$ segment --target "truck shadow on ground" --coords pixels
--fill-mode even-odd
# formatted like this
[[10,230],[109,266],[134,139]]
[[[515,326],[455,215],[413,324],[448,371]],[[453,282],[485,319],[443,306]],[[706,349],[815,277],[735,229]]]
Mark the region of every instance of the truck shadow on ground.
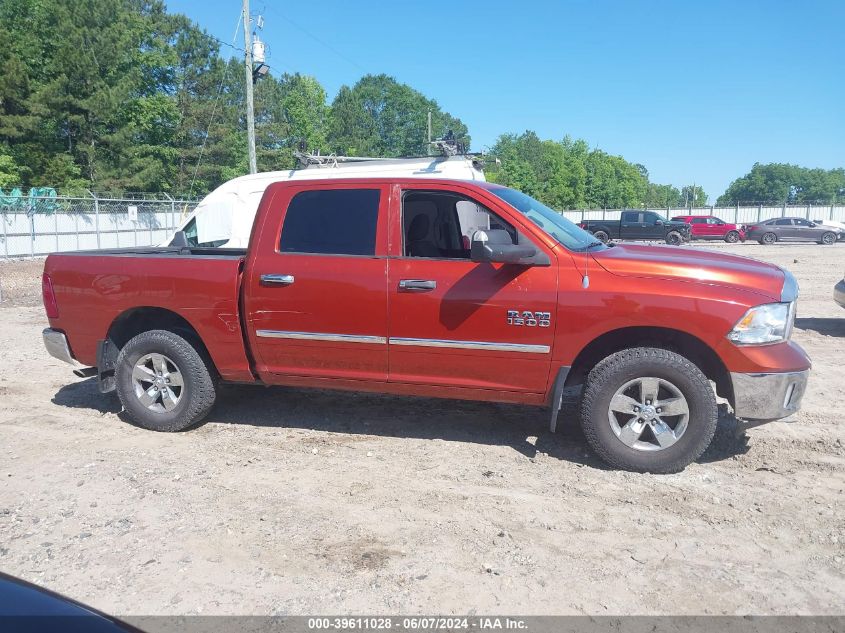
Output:
[[[542,454],[569,462],[602,470],[610,469],[590,451],[575,416],[575,400],[565,403],[560,415],[556,434],[548,431],[548,410],[539,407],[480,402],[424,398],[297,388],[223,385],[214,408],[203,424],[210,423],[250,425],[263,427],[308,429],[333,433],[436,440],[510,447],[530,459]],[[129,423],[115,394],[100,395],[94,378],[61,387],[52,400],[55,405],[114,414]],[[735,418],[722,412],[713,444],[698,461],[705,464],[748,452],[747,438],[739,431]]]
[[838,318],[833,317],[829,318],[795,318],[795,327],[804,330],[811,330],[826,336],[832,336],[845,337],[845,317]]

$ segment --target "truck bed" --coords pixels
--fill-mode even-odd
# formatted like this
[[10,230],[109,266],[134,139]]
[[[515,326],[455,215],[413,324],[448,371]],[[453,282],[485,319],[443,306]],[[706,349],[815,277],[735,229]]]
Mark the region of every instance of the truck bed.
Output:
[[97,365],[97,344],[112,335],[117,324],[128,318],[148,320],[155,311],[166,311],[187,322],[204,341],[214,341],[208,349],[222,378],[249,382],[252,378],[241,332],[239,301],[240,281],[246,249],[166,247],[141,247],[51,254],[45,263],[45,272],[50,278],[58,305],[59,317],[50,320],[51,327],[66,332],[73,355],[80,363],[90,366]]

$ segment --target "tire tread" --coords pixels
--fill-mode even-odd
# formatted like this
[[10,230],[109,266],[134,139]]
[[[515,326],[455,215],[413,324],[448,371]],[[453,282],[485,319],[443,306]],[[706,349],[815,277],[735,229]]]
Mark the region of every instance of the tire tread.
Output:
[[185,395],[188,399],[188,406],[178,417],[167,420],[160,417],[146,416],[135,409],[135,403],[129,399],[134,397],[134,393],[125,393],[120,376],[116,375],[117,393],[123,407],[129,417],[138,425],[149,430],[169,432],[177,432],[192,426],[206,417],[211,410],[216,400],[216,379],[211,362],[183,337],[169,330],[150,330],[137,335],[128,341],[117,356],[116,373],[127,370],[127,356],[142,348],[144,354],[150,351],[161,351],[166,354],[172,354],[167,347],[174,347],[179,357],[180,372],[187,376],[185,389],[190,389]]
[[[610,355],[598,363],[588,375],[580,406],[580,418],[583,431],[589,445],[602,460],[613,467],[636,472],[646,472],[666,474],[678,472],[699,458],[710,444],[715,433],[718,417],[718,408],[713,390],[708,379],[695,364],[683,356],[667,349],[647,347],[625,349]],[[702,412],[702,421],[695,420],[701,425],[699,437],[685,453],[673,456],[662,451],[651,453],[653,463],[647,466],[632,458],[623,451],[614,451],[600,436],[594,419],[596,402],[607,388],[607,384],[614,374],[637,364],[657,361],[673,371],[681,372],[694,383],[694,387],[705,400],[707,411]],[[603,418],[607,412],[601,412]],[[694,429],[688,428],[687,433]]]

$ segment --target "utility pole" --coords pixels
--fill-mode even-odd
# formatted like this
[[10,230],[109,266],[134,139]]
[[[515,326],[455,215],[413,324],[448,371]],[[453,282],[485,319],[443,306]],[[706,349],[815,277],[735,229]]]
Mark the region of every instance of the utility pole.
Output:
[[257,173],[256,147],[255,140],[254,117],[253,83],[252,41],[249,33],[251,21],[249,7],[249,0],[243,0],[243,16],[245,51],[246,104],[247,110],[247,130],[248,136],[249,170],[251,174]]

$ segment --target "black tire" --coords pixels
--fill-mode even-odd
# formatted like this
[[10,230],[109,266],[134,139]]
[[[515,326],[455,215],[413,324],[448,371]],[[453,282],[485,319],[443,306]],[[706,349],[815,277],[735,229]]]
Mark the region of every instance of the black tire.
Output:
[[824,232],[821,237],[820,243],[824,245],[830,245],[834,244],[837,240],[837,235],[833,232]]
[[596,230],[593,234],[597,239],[603,243],[607,243],[609,239],[609,235],[606,231],[602,230]]
[[680,232],[676,231],[670,231],[666,234],[665,239],[666,243],[672,245],[679,245],[683,243],[684,239]]
[[777,242],[778,238],[776,234],[772,232],[765,232],[761,237],[759,241],[762,244],[773,244]]
[[724,241],[728,243],[735,243],[739,242],[740,238],[738,231],[732,231],[734,230],[728,232],[725,236]]
[[[216,381],[211,362],[183,337],[167,330],[151,330],[135,336],[121,350],[117,359],[115,371],[117,393],[126,412],[133,421],[143,428],[156,431],[171,432],[181,431],[195,424],[207,416],[214,404],[216,397]],[[153,410],[144,405],[136,393],[136,384],[133,378],[133,371],[140,360],[150,354],[164,355],[181,375],[183,385],[179,389],[178,400],[172,410],[159,410]]]
[[[678,472],[697,459],[710,444],[716,429],[718,409],[714,393],[709,381],[697,366],[681,355],[664,349],[643,347],[623,350],[609,356],[597,364],[588,375],[581,402],[581,424],[588,443],[601,459],[612,467],[635,472],[666,473]],[[640,450],[624,443],[613,429],[610,420],[610,402],[618,390],[631,381],[646,377],[652,377],[667,381],[677,388],[688,404],[689,412],[686,429],[671,446],[658,450]]]

